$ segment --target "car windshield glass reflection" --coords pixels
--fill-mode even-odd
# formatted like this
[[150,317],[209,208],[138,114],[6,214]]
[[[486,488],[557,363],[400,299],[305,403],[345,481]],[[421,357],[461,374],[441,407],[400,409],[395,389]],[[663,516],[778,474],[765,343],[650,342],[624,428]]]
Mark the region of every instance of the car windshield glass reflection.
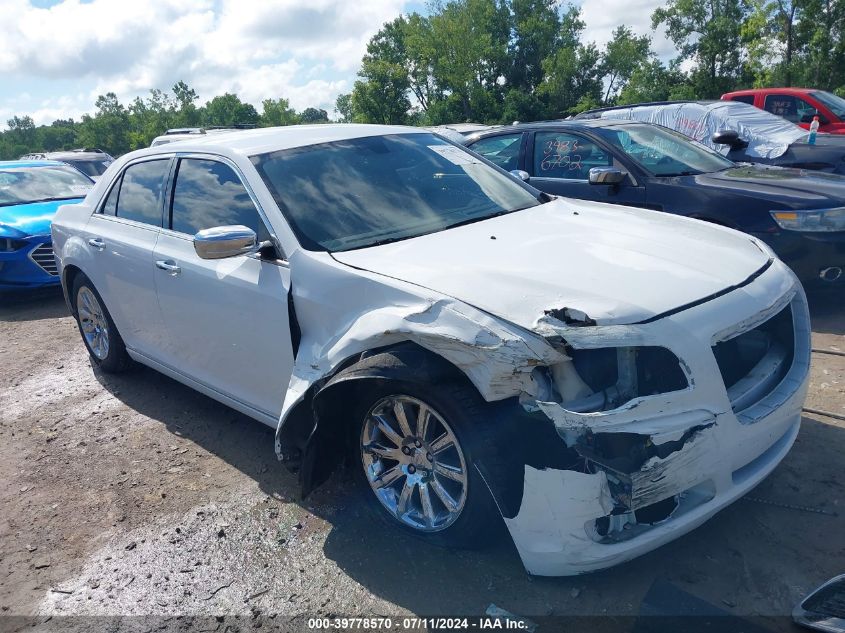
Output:
[[539,200],[511,177],[484,163],[466,151],[430,133],[368,137],[322,144],[256,156],[252,160],[304,247],[313,250],[341,251],[376,245],[430,233],[537,205]]
[[838,118],[845,119],[845,99],[831,93],[822,91],[809,93],[812,96],[825,106]]
[[52,166],[25,168],[13,168],[0,170],[0,206],[5,206],[47,201],[80,198],[84,197],[94,184],[89,179],[72,167],[58,165]]
[[595,130],[604,138],[622,151],[646,170],[656,176],[674,176],[706,173],[723,170],[732,167],[734,163],[715,152],[677,133],[661,127],[643,124],[625,124]]

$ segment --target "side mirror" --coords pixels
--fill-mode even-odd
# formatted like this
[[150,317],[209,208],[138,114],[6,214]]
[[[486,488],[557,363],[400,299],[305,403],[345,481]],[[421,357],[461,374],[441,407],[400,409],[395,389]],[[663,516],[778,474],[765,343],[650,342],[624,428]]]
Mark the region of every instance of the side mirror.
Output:
[[530,174],[523,170],[515,169],[517,170],[511,170],[510,173],[518,178],[524,182],[527,182],[530,178]]
[[742,149],[748,146],[748,142],[740,138],[738,133],[734,130],[720,130],[712,135],[711,142],[718,145],[727,145],[731,147],[731,149]]
[[589,183],[595,185],[618,185],[625,179],[626,173],[615,167],[594,167],[589,170]]
[[196,233],[193,239],[193,245],[198,256],[203,259],[222,259],[250,253],[257,251],[259,247],[256,233],[248,227],[240,225],[222,226],[202,230]]

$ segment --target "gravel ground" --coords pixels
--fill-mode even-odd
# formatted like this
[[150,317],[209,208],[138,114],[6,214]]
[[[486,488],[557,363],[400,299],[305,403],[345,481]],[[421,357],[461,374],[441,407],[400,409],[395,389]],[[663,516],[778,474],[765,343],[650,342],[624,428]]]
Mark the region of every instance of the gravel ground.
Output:
[[[643,597],[655,580],[663,580],[736,615],[786,616],[805,593],[845,569],[845,485],[842,467],[845,450],[845,421],[807,413],[795,447],[776,471],[753,492],[692,533],[648,555],[614,569],[575,578],[529,578],[512,546],[504,536],[489,550],[453,552],[431,547],[373,520],[343,471],[304,502],[298,500],[296,480],[275,461],[272,430],[144,367],[117,377],[93,371],[74,323],[58,290],[21,297],[0,296],[0,607],[4,616],[113,615],[321,615],[482,614],[491,603],[529,618],[552,614],[623,615],[638,614]],[[845,357],[814,353],[808,407],[845,415]],[[845,351],[845,303],[840,290],[811,294],[815,348]]]

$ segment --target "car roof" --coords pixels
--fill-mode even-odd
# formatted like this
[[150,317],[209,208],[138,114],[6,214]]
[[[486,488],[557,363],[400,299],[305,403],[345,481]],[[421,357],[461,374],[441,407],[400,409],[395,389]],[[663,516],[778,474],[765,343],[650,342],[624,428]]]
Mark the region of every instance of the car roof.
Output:
[[54,160],[16,160],[14,161],[0,161],[0,168],[24,168],[39,167],[58,166],[67,165],[63,162]]
[[745,95],[764,94],[774,92],[786,94],[807,94],[811,92],[818,92],[822,90],[818,89],[793,87],[792,87],[771,87],[767,88],[755,88],[733,91],[726,93],[722,96],[731,95]]
[[567,119],[565,120],[557,120],[530,122],[504,126],[498,126],[494,128],[473,133],[466,138],[468,142],[484,137],[511,133],[522,132],[528,130],[538,130],[560,128],[564,128],[585,130],[611,127],[623,124],[627,125],[634,124],[648,125],[646,123],[634,120],[618,119]]
[[100,159],[109,155],[104,152],[99,151],[95,152],[75,152],[68,151],[64,152],[54,152],[44,153],[44,156],[50,159],[62,161],[67,161],[91,159]]
[[200,152],[211,151],[231,152],[248,156],[324,143],[374,136],[393,134],[430,133],[427,129],[404,126],[357,124],[314,124],[240,130],[210,135],[198,135],[194,138],[180,140],[132,152],[132,157],[168,153],[175,151],[187,152],[194,151]]

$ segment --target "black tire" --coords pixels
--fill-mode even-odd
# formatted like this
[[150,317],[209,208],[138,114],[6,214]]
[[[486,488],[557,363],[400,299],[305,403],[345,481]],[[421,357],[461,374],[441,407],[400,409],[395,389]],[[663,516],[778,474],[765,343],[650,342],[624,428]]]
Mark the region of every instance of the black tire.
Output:
[[[93,364],[106,373],[120,373],[131,367],[132,362],[127,352],[122,338],[119,333],[103,300],[90,280],[83,274],[79,272],[74,279],[71,291],[71,303],[79,331]],[[108,351],[102,358],[94,350],[86,337],[79,308],[80,294],[88,291],[96,301],[107,324]]]
[[[359,391],[353,410],[355,423],[350,434],[351,464],[354,478],[358,484],[369,508],[381,521],[437,546],[453,548],[476,549],[488,544],[502,532],[502,521],[490,491],[475,466],[474,455],[479,446],[478,430],[485,426],[484,402],[471,385],[449,383],[425,384],[396,380],[377,383]],[[406,524],[389,511],[381,502],[372,488],[365,470],[365,457],[361,448],[364,425],[371,410],[382,400],[392,396],[408,396],[422,402],[446,422],[455,436],[466,465],[467,484],[465,501],[458,517],[446,527],[437,531],[424,531]]]

